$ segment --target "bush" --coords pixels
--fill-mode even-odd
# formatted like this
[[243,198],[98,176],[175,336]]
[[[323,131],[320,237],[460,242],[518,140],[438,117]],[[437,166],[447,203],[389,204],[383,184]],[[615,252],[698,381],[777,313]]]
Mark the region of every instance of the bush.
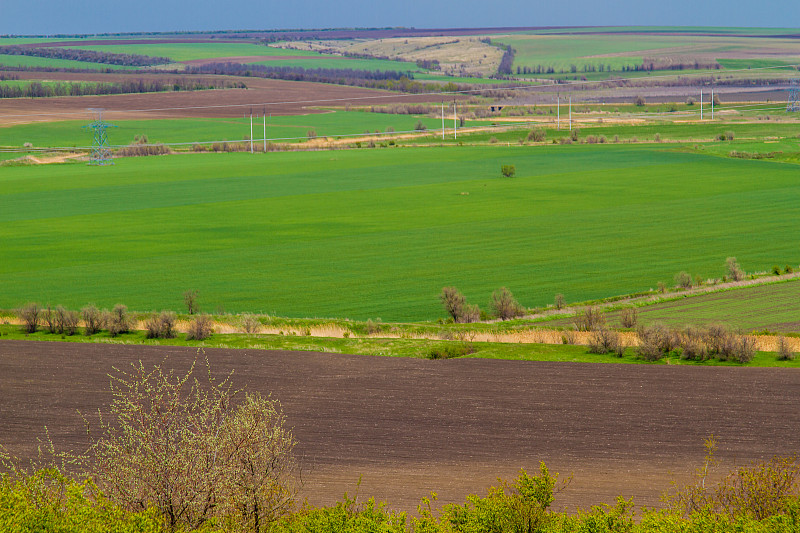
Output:
[[77,331],[80,318],[78,312],[73,310],[67,310],[60,306],[56,310],[57,320],[58,324],[56,332],[70,336],[74,335]]
[[317,132],[313,128],[307,131],[307,138],[310,140],[317,138]]
[[684,289],[688,289],[692,288],[693,284],[692,276],[688,272],[683,271],[675,275],[675,283],[677,287]]
[[724,137],[728,140],[731,141],[735,139],[735,134],[734,132],[729,130],[724,133]]
[[574,324],[577,331],[589,331],[597,329],[605,325],[605,316],[598,307],[590,307],[584,309],[583,314],[580,311],[576,312]]
[[103,328],[103,314],[93,305],[89,305],[81,309],[81,314],[84,324],[84,335],[89,336],[96,334]]
[[780,275],[781,273],[781,269],[778,265],[774,265],[772,268],[772,274],[775,275]]
[[128,315],[128,311],[126,306],[118,303],[111,312],[106,315],[105,322],[111,336],[114,337],[120,334],[129,332],[132,328],[132,322]]
[[657,133],[654,136],[654,140],[657,144],[658,143],[662,142],[661,134]]
[[734,257],[728,257],[726,260],[726,272],[728,278],[734,281],[741,281],[745,276],[745,272],[741,268],[736,258]]
[[186,340],[204,340],[211,336],[213,329],[212,321],[208,315],[198,315],[190,324],[186,336]]
[[497,138],[493,136],[491,136],[488,142],[491,144],[495,144],[499,142]]
[[632,328],[636,326],[638,319],[638,309],[635,307],[627,307],[622,310],[621,317],[621,322],[624,328]]
[[160,315],[152,313],[145,322],[146,337],[149,339],[162,338],[168,339],[176,337],[175,323],[176,325],[176,316],[174,312],[170,311],[162,311]]
[[503,320],[505,320],[524,315],[524,309],[515,299],[510,291],[506,287],[502,287],[492,293],[491,307],[494,312],[495,316]]
[[501,168],[501,172],[504,177],[510,178],[515,177],[516,171],[516,169],[514,165],[502,165]]
[[42,318],[43,322],[47,329],[49,333],[53,334],[58,332],[58,316],[57,311],[51,308],[50,304],[48,304],[42,313]]
[[776,350],[777,354],[777,359],[783,361],[793,360],[795,357],[795,355],[784,336],[779,336],[777,340],[777,346]]
[[589,352],[597,354],[605,354],[610,352],[614,352],[621,357],[624,353],[625,347],[621,335],[617,332],[604,327],[600,327],[592,331],[589,340]]
[[465,304],[461,315],[458,322],[467,323],[472,323],[477,322],[481,320],[481,310],[477,304]]
[[[99,487],[111,501],[132,512],[152,505],[164,518],[169,531],[195,529],[216,519],[232,522],[230,530],[266,531],[272,523],[292,508],[296,491],[294,476],[296,465],[293,455],[295,442],[278,402],[255,394],[243,395],[232,387],[229,379],[216,380],[209,368],[203,380],[193,377],[194,364],[185,375],[176,375],[157,366],[147,370],[140,361],[128,372],[120,372],[112,376],[111,389],[113,400],[106,412],[101,414],[90,452],[94,477]],[[169,445],[163,441],[168,435]]]
[[419,121],[415,124],[414,129],[416,131],[426,131],[428,127],[424,124],[422,120],[417,120]]
[[702,361],[706,360],[708,356],[708,349],[705,332],[698,328],[690,326],[685,329],[680,335],[680,346],[682,351],[681,356],[684,359]]
[[37,303],[32,302],[26,304],[18,310],[19,317],[23,323],[23,331],[27,333],[35,333],[38,329],[40,322],[41,309]]
[[646,103],[646,101],[644,97],[640,95],[636,95],[633,101],[633,102],[635,106],[639,107],[643,107]]
[[571,137],[569,137],[571,141],[576,142],[580,139],[579,138],[580,129],[576,128],[572,130],[571,129],[570,136]]
[[678,345],[678,340],[674,334],[664,325],[660,323],[654,323],[648,326],[643,326],[639,328],[637,332],[639,343],[636,349],[636,354],[648,361],[655,361],[659,360],[666,354],[675,349]]
[[434,347],[429,351],[428,358],[433,360],[454,358],[475,353],[476,350],[474,346],[471,342],[459,342],[457,343],[449,343]]
[[255,315],[249,314],[245,314],[242,318],[242,326],[245,333],[250,334],[255,334],[259,332],[261,327],[261,323],[259,319]]
[[555,295],[554,302],[556,309],[562,309],[566,306],[566,302],[565,298],[563,294],[560,293]]
[[784,272],[785,274],[789,274],[793,273],[793,267],[787,264],[784,268]]
[[527,138],[528,141],[537,142],[546,142],[546,133],[544,129],[538,127],[533,129],[528,133]]

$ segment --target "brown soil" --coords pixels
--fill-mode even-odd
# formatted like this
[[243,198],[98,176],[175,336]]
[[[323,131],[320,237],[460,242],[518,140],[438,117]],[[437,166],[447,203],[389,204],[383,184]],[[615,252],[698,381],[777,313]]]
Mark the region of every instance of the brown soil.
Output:
[[[116,95],[0,100],[0,127],[32,122],[91,119],[87,108],[105,108],[104,118],[108,120],[122,119],[236,117],[249,113],[251,109],[260,111],[264,109],[272,115],[294,115],[315,112],[314,107],[398,103],[428,102],[432,97],[335,85],[254,78],[222,77],[231,81],[244,82],[248,89],[235,89]],[[132,76],[121,74],[82,74],[70,74],[88,81],[130,80]],[[41,73],[44,79],[69,79],[66,73]],[[175,79],[176,74],[163,74],[162,79]],[[160,77],[155,74],[148,74],[142,78]],[[201,76],[207,79],[213,76]]]
[[[413,511],[422,496],[436,490],[442,502],[462,501],[467,493],[481,493],[500,476],[511,477],[522,467],[536,472],[540,460],[563,475],[574,472],[574,482],[555,500],[559,508],[583,507],[619,496],[634,497],[637,504],[657,505],[661,491],[668,489],[674,472],[682,481],[702,459],[704,438],[713,433],[718,437],[724,469],[778,454],[795,454],[800,447],[800,412],[795,405],[800,389],[800,370],[788,369],[553,363],[460,359],[439,361],[297,352],[205,349],[215,371],[234,372],[234,384],[279,398],[294,430],[303,464],[304,493],[313,504],[332,503],[346,491],[354,492],[359,476],[363,476],[360,494],[388,500],[394,508]],[[132,361],[164,363],[181,371],[198,355],[194,348],[0,341],[0,441],[19,454],[30,457],[46,426],[56,444],[80,450],[85,443],[79,410],[89,413],[109,402],[107,373]]]

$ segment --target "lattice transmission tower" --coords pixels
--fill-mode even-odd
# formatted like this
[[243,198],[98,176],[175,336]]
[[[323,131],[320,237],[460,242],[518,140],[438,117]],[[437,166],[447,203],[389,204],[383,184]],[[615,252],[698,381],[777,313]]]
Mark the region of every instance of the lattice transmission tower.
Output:
[[796,112],[800,111],[800,84],[798,79],[793,79],[790,83],[788,101],[786,111],[789,112]]
[[83,128],[93,129],[93,140],[89,163],[91,165],[114,165],[107,137],[107,129],[115,126],[104,121],[102,115],[104,109],[98,108],[90,108],[89,111],[92,115],[93,121]]

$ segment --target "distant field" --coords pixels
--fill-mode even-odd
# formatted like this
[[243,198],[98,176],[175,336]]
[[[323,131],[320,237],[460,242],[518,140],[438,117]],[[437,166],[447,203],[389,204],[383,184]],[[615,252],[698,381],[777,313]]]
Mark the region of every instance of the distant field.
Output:
[[[188,155],[120,160],[111,168],[89,168],[81,164],[5,169],[0,173],[0,239],[3,247],[1,308],[15,307],[30,299],[79,307],[90,301],[108,307],[121,300],[133,309],[180,308],[183,290],[197,289],[207,310],[260,311],[289,316],[332,316],[394,320],[430,319],[443,315],[436,297],[443,285],[456,285],[474,302],[486,307],[491,290],[507,285],[525,306],[548,304],[557,291],[576,301],[647,289],[685,269],[705,277],[720,276],[725,257],[736,256],[747,270],[767,270],[774,264],[799,263],[800,237],[788,221],[800,217],[800,192],[795,165],[727,159],[648,146],[599,146],[408,148],[300,153]],[[498,178],[501,164],[516,164],[517,179]]]
[[[722,323],[747,332],[765,330],[783,332],[797,332],[800,328],[800,282],[794,280],[789,282],[761,285],[681,298],[638,308],[639,323],[644,324],[660,322],[675,328],[681,328],[687,325],[707,325],[715,323]],[[613,327],[621,327],[621,309],[606,313],[607,323]],[[546,321],[547,325],[557,327],[570,325],[575,321],[571,318]]]
[[11,67],[42,67],[57,68],[80,69],[90,69],[103,70],[107,69],[120,70],[135,70],[137,67],[132,67],[94,63],[79,61],[28,56],[8,55],[0,54],[0,69],[2,66]]
[[309,55],[317,56],[319,54],[290,54],[274,48],[250,43],[222,42],[218,43],[177,43],[131,44],[75,46],[77,48],[102,52],[137,54],[162,57],[168,57],[176,61],[184,61],[213,58],[263,55],[267,56],[296,55],[300,56]]
[[[351,135],[377,131],[386,132],[390,127],[397,131],[412,131],[420,120],[431,130],[441,128],[441,120],[425,117],[376,113],[339,111],[296,116],[284,116],[268,117],[267,139],[305,139],[310,130],[314,130],[318,136]],[[222,140],[241,140],[250,135],[250,121],[248,117],[225,119],[188,119],[130,120],[112,121],[115,127],[108,130],[108,138],[111,145],[123,145],[131,143],[136,135],[147,135],[150,142],[175,143],[204,142]],[[91,132],[84,128],[89,121],[88,115],[85,121],[68,121],[45,123],[36,123],[0,128],[0,146],[20,146],[29,141],[38,147],[59,147],[86,146],[91,144]],[[261,118],[255,118],[253,138],[263,138],[263,123]],[[262,109],[256,110],[260,114]]]
[[415,63],[373,59],[361,59],[341,57],[330,55],[321,55],[314,57],[307,57],[301,56],[291,59],[281,59],[258,62],[254,63],[271,67],[299,67],[307,69],[346,69],[376,71],[395,71],[406,72],[419,70]]

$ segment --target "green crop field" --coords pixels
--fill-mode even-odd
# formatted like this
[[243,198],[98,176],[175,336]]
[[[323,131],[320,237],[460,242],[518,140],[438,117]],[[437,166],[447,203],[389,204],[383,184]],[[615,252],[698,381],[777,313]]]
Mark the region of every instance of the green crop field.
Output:
[[[795,165],[684,153],[657,146],[583,146],[414,148],[261,154],[204,154],[118,160],[114,167],[96,168],[78,164],[4,168],[0,174],[0,240],[4,254],[0,307],[15,307],[29,300],[79,307],[90,301],[105,307],[121,301],[133,309],[180,308],[183,291],[196,288],[208,310],[260,311],[289,316],[381,317],[386,320],[430,319],[442,315],[436,296],[444,285],[457,285],[471,301],[485,306],[492,290],[507,285],[526,306],[549,304],[557,291],[573,302],[650,288],[684,269],[708,277],[719,275],[726,256],[736,256],[747,270],[765,270],[776,264],[800,262],[800,237],[789,222],[800,215],[800,188]],[[516,164],[518,178],[499,178],[501,164]]]
[[137,67],[131,67],[87,62],[61,59],[46,58],[30,56],[10,55],[0,54],[0,70],[3,66],[10,67],[41,67],[54,68],[77,69],[92,69],[103,70],[107,69],[122,70],[133,70]]
[[176,61],[182,61],[228,57],[253,56],[320,56],[315,52],[296,53],[299,51],[285,51],[281,49],[250,43],[221,42],[219,43],[174,43],[134,44],[120,44],[76,46],[75,48],[104,52],[127,54],[137,54],[161,57],[168,57]]
[[[379,130],[384,133],[389,127],[397,131],[412,131],[420,119],[430,130],[441,128],[441,120],[427,117],[378,113],[337,111],[296,116],[277,116],[268,118],[267,139],[304,139],[311,129],[319,136],[352,135]],[[108,129],[109,143],[113,145],[127,145],[138,135],[147,135],[149,141],[157,143],[186,143],[245,139],[250,133],[249,117],[223,119],[174,119],[152,120],[110,120],[116,127]],[[89,121],[88,115],[85,121],[65,121],[46,123],[34,123],[0,128],[0,146],[21,146],[28,141],[37,147],[79,147],[91,145],[92,133],[84,127]],[[263,119],[254,119],[254,138],[263,138]]]

